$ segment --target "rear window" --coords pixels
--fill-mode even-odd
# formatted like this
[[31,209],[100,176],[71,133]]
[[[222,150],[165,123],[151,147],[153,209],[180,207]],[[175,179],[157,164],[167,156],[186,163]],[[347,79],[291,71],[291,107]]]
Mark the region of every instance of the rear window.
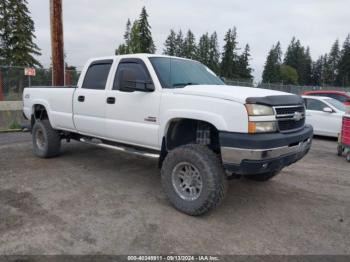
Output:
[[107,60],[105,61],[95,62],[91,64],[85,76],[82,88],[87,89],[89,89],[104,90],[106,85],[107,80],[112,63],[112,60]]

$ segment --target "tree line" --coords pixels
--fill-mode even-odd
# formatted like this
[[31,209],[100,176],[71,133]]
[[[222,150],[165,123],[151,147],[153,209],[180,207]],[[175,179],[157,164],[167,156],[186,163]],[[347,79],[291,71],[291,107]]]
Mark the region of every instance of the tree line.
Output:
[[283,59],[283,56],[280,42],[278,42],[273,46],[269,52],[266,60],[262,77],[262,81],[266,83],[274,83],[293,84],[306,85],[329,86],[350,86],[350,34],[349,34],[340,49],[339,40],[336,40],[332,46],[329,53],[322,55],[315,61],[312,60],[309,47],[304,47],[299,40],[293,37],[289,45]]
[[[240,54],[237,39],[237,30],[234,28],[228,30],[225,36],[223,50],[220,52],[217,33],[213,32],[212,34],[206,33],[200,36],[198,43],[192,31],[188,30],[184,36],[181,29],[177,32],[171,30],[164,43],[163,54],[197,60],[204,64],[216,73],[224,77],[231,79],[242,79],[252,81],[252,69],[250,66],[250,48],[247,43]],[[114,54],[145,53],[155,53],[156,49],[152,38],[151,27],[148,21],[148,15],[144,6],[140,15],[133,23],[128,19],[124,36],[124,43],[119,45]]]
[[[316,61],[312,60],[309,47],[302,46],[301,41],[293,37],[283,56],[281,44],[277,42],[268,53],[264,67],[262,81],[268,83],[276,83],[308,85],[350,86],[350,35],[348,35],[343,43],[336,40],[328,53],[320,56]],[[243,79],[251,81],[253,79],[252,75],[250,47],[247,43],[242,50],[239,46],[237,39],[237,30],[235,27],[227,31],[223,40],[224,44],[221,51],[218,42],[218,36],[216,32],[203,34],[197,38],[190,29],[184,34],[182,30],[177,31],[171,30],[165,41],[161,53],[169,55],[173,55],[198,60],[210,68],[219,75],[231,79]],[[36,57],[40,55],[40,48],[35,44],[34,23],[29,12],[27,0],[0,0],[0,65],[25,66],[42,66]],[[124,36],[124,43],[118,46],[115,54],[140,53],[156,53],[156,48],[152,36],[151,27],[148,21],[148,15],[145,7],[143,7],[140,16],[133,22],[128,19]],[[68,67],[74,71],[75,67]]]

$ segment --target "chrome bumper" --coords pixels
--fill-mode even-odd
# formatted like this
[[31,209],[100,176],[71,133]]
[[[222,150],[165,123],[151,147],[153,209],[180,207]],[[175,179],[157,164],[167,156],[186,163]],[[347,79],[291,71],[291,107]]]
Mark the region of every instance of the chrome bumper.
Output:
[[289,155],[301,153],[309,149],[311,145],[311,138],[309,138],[295,145],[290,146],[286,146],[274,148],[264,149],[247,149],[231,147],[221,147],[221,152],[222,162],[225,163],[240,165],[243,160],[267,160]]

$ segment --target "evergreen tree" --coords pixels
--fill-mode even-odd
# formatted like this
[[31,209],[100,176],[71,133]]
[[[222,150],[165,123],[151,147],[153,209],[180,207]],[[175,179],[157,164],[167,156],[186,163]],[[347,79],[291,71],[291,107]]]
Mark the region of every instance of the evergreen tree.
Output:
[[293,37],[291,42],[287,49],[285,56],[284,63],[285,64],[290,66],[296,69],[299,77],[299,84],[305,85],[310,84],[311,80],[311,63],[312,63],[310,55],[308,49],[306,49],[301,45],[300,41]]
[[269,52],[269,53],[266,60],[263,73],[262,80],[265,83],[279,83],[281,80],[281,74],[280,69],[282,58],[282,53],[281,49],[280,42],[277,42],[276,46],[273,46]]
[[148,15],[145,7],[143,7],[138,22],[138,26],[139,40],[138,38],[140,48],[140,52],[147,53],[155,53],[156,48],[155,47],[151,32],[151,27],[149,24],[148,19]]
[[215,32],[210,36],[209,43],[209,49],[208,66],[211,70],[217,74],[219,74],[220,68],[219,61],[220,63],[220,55],[218,43],[217,33]]
[[224,41],[225,43],[223,48],[222,59],[220,67],[220,71],[222,76],[232,79],[237,78],[237,40],[236,42],[237,35],[236,28],[232,28],[234,29],[229,29],[225,36]]
[[341,52],[341,54],[338,67],[338,83],[343,86],[350,86],[350,34],[349,34],[344,42]]
[[166,40],[164,44],[163,54],[167,55],[174,56],[176,51],[176,42],[175,44],[176,38],[176,32],[175,34],[174,30],[170,30],[170,33]]
[[330,71],[330,77],[329,81],[330,85],[335,86],[336,84],[338,72],[338,66],[340,58],[340,51],[339,44],[339,40],[336,40],[333,45],[330,51],[329,55],[328,60]]
[[184,56],[184,41],[183,36],[181,28],[176,36],[175,41],[175,56],[182,57]]
[[9,45],[10,30],[9,25],[9,21],[8,12],[9,4],[8,0],[0,0],[0,64],[5,64],[9,63],[9,51],[10,49],[8,45]]
[[191,30],[188,30],[188,31],[184,40],[183,49],[184,47],[184,57],[191,59],[196,59],[197,49],[195,37]]
[[323,56],[320,56],[316,61],[312,63],[311,78],[311,84],[321,86],[323,76],[324,58]]
[[128,51],[130,45],[131,39],[131,23],[130,19],[127,20],[126,29],[124,35],[124,37],[125,45],[127,49],[127,53],[129,53],[129,49]]
[[37,56],[41,55],[39,47],[34,43],[35,37],[34,33],[35,29],[33,20],[31,19],[29,10],[27,6],[27,0],[0,0],[0,35],[1,53],[0,55],[5,63],[10,65],[25,66],[41,66],[40,62],[33,56],[37,55]]
[[239,78],[242,79],[247,80],[251,80],[253,79],[252,72],[252,67],[251,69],[249,64],[250,56],[250,48],[248,44],[247,43],[243,52],[239,57],[238,62],[238,70]]
[[197,52],[197,57],[198,61],[202,63],[207,66],[209,66],[209,59],[210,41],[208,33],[204,34],[200,37]]
[[133,25],[131,28],[130,36],[130,40],[129,47],[130,53],[140,53],[144,52],[141,47],[140,34],[140,32],[139,23],[137,19],[136,21],[134,21]]

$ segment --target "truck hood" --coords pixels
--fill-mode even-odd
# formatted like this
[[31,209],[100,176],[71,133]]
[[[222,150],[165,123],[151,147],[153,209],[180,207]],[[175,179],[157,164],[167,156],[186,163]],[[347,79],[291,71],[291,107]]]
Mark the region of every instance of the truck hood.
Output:
[[259,88],[245,87],[238,86],[220,85],[190,85],[192,86],[187,86],[183,88],[171,89],[174,94],[189,95],[209,97],[222,99],[235,101],[241,103],[246,103],[246,98],[256,97],[254,98],[261,97],[274,96],[289,95],[293,95],[289,93],[271,90]]

